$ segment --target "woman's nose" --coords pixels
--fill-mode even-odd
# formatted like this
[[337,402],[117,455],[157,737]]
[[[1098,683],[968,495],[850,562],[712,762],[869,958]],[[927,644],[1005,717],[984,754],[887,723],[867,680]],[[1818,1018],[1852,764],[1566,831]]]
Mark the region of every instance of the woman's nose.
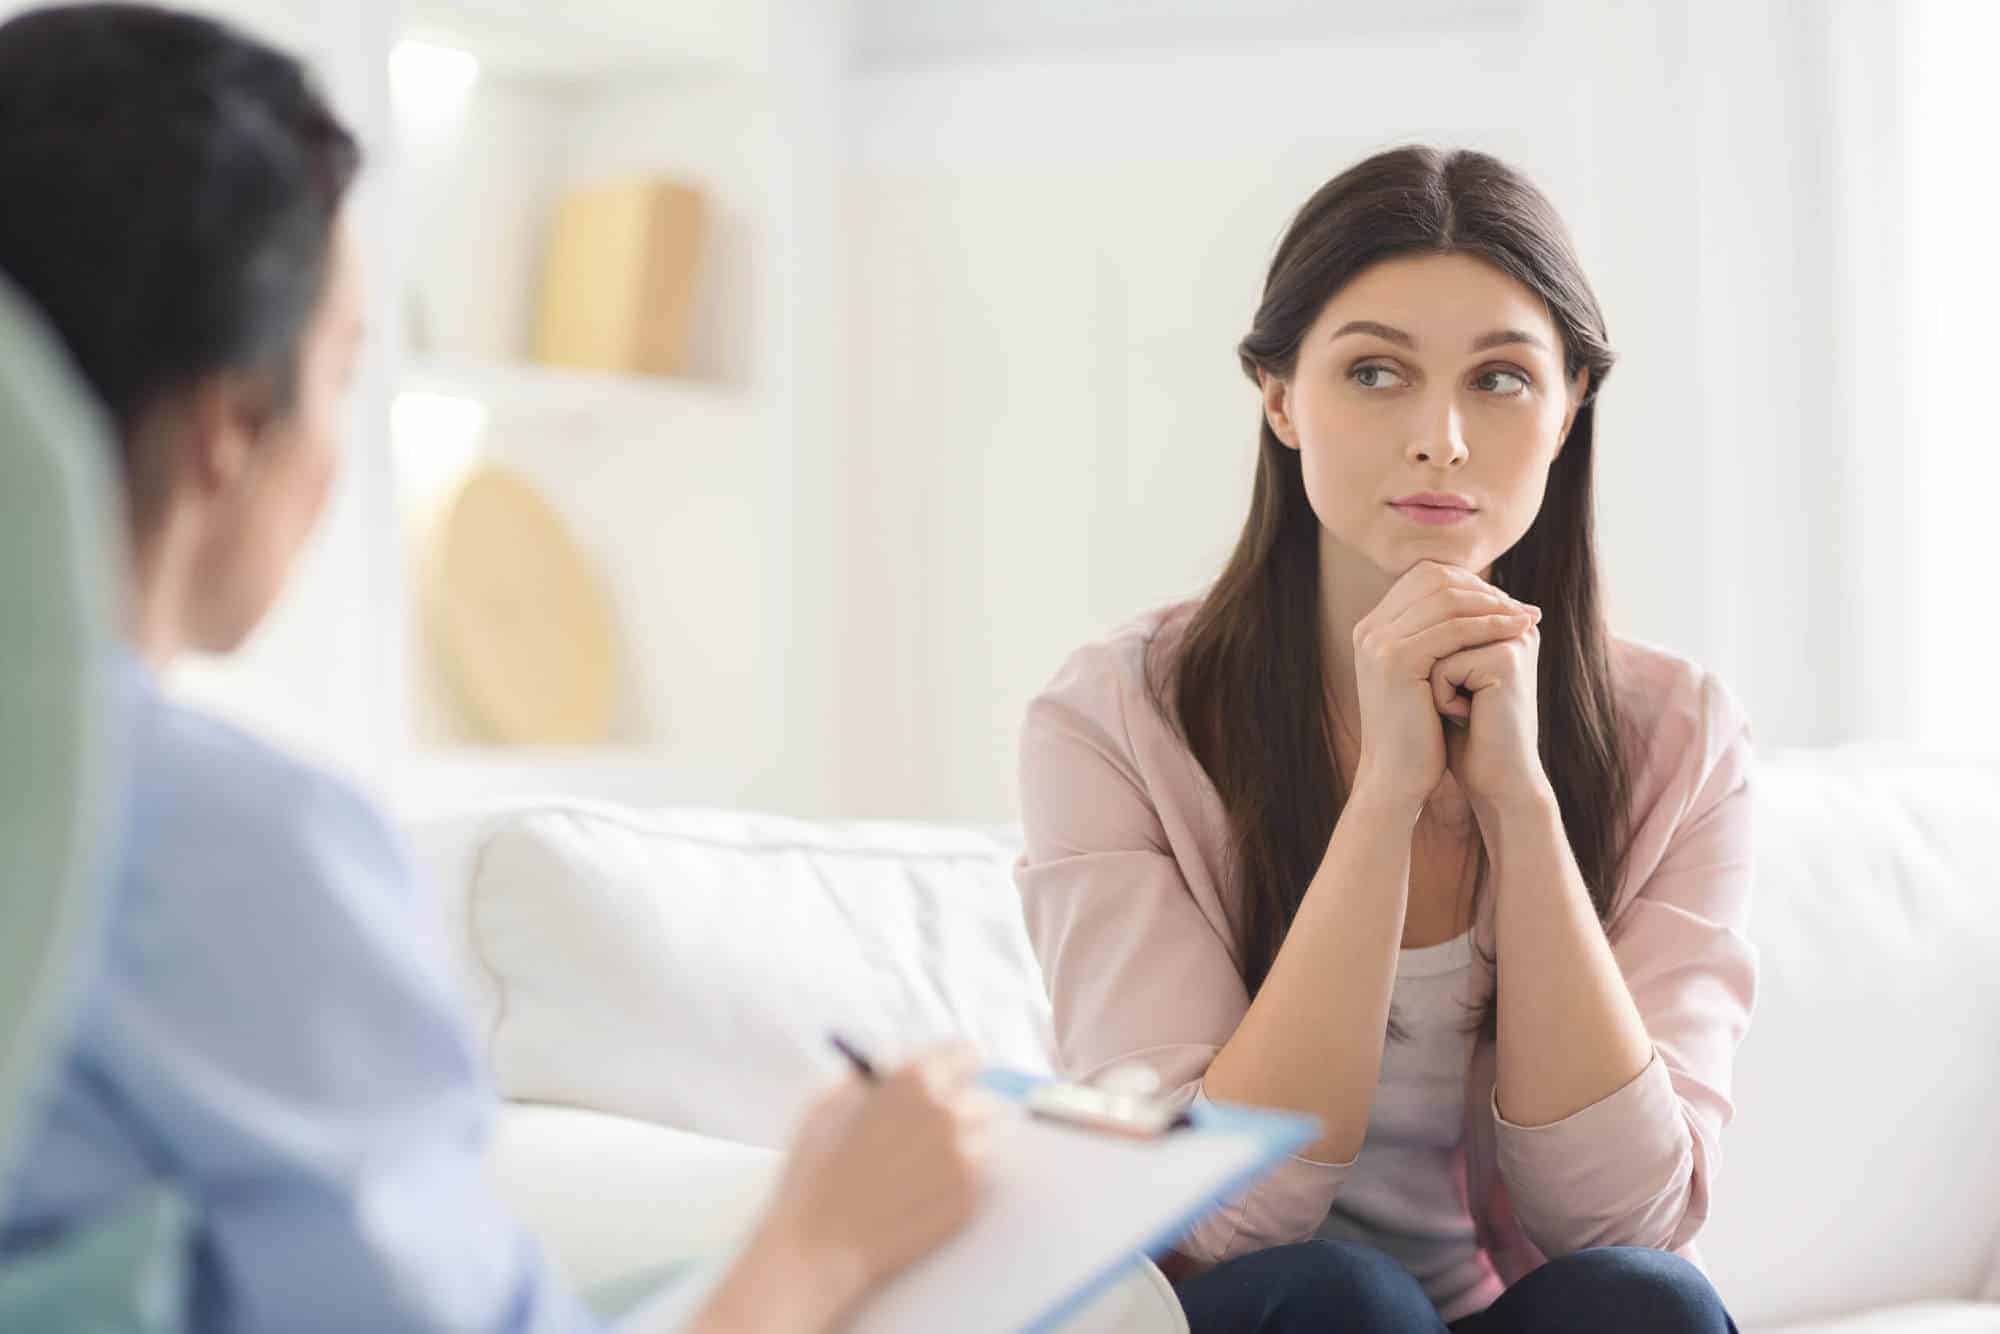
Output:
[[1465,443],[1460,416],[1455,405],[1448,403],[1427,416],[1408,446],[1407,455],[1412,462],[1433,464],[1440,467],[1455,468],[1463,464],[1470,455]]

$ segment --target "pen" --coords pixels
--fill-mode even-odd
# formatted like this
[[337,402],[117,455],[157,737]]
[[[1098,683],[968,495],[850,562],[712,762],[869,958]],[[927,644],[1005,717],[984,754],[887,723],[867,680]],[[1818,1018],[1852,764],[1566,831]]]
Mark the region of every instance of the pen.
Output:
[[849,1062],[863,1079],[870,1083],[878,1083],[880,1077],[873,1063],[852,1045],[837,1034],[829,1034],[829,1039],[834,1048]]

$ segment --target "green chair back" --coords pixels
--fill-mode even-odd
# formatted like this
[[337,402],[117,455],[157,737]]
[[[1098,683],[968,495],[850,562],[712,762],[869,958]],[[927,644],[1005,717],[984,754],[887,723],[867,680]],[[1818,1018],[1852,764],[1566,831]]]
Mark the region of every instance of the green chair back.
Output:
[[[74,1010],[89,974],[119,814],[122,741],[111,671],[116,566],[122,549],[107,479],[111,443],[105,419],[38,313],[0,276],[0,1216],[21,1152],[43,1109]],[[156,1186],[0,1265],[0,1329],[77,1331],[81,1334],[175,1334],[185,1321],[192,1217],[187,1202],[171,1189]]]

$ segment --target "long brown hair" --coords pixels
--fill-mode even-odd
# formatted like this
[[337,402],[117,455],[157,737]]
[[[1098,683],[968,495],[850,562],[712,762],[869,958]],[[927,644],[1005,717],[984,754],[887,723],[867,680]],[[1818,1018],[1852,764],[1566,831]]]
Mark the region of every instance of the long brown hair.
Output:
[[[1276,252],[1251,330],[1237,349],[1245,374],[1291,377],[1306,331],[1340,288],[1377,262],[1410,254],[1459,253],[1479,257],[1543,298],[1563,339],[1567,376],[1587,370],[1586,397],[1549,475],[1542,507],[1525,536],[1493,566],[1492,583],[1542,609],[1538,689],[1541,758],[1557,797],[1569,842],[1601,921],[1607,919],[1624,850],[1628,770],[1621,750],[1593,540],[1592,473],[1595,396],[1613,362],[1602,315],[1553,205],[1517,172],[1483,153],[1406,146],[1371,157],[1326,183],[1300,210]],[[1234,858],[1237,964],[1253,997],[1262,985],[1325,851],[1346,796],[1334,756],[1320,635],[1319,524],[1304,487],[1300,454],[1278,440],[1260,411],[1260,442],[1250,514],[1224,571],[1195,610],[1171,657],[1152,664],[1152,687],[1164,714],[1176,721],[1222,799]],[[1492,1033],[1490,1002],[1479,1026]],[[1485,880],[1484,848],[1476,884]]]

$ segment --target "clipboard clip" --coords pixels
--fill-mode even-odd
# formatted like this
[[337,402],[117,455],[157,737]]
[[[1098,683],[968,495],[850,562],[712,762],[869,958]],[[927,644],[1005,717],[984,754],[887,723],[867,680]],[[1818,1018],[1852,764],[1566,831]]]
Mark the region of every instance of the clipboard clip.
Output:
[[1023,1099],[1026,1110],[1032,1115],[1074,1126],[1138,1139],[1154,1139],[1193,1123],[1186,1110],[1153,1095],[1159,1084],[1157,1073],[1142,1065],[1129,1064],[1106,1071],[1097,1085],[1052,1081],[1030,1090]]

